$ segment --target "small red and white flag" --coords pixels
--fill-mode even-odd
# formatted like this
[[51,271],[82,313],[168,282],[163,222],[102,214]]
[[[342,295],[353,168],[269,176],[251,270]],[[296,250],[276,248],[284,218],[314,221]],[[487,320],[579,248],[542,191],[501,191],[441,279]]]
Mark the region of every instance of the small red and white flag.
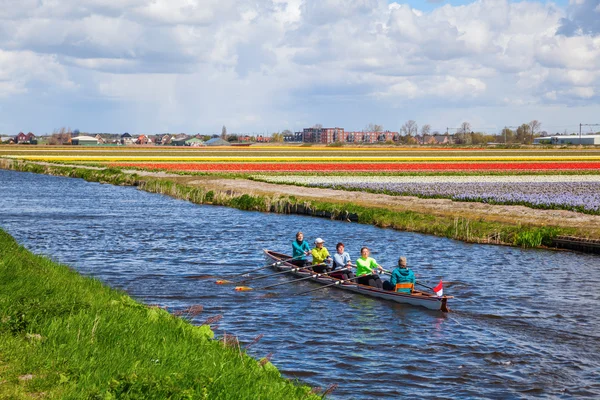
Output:
[[439,283],[439,284],[433,288],[433,290],[439,298],[440,297],[443,295],[443,284],[441,279]]

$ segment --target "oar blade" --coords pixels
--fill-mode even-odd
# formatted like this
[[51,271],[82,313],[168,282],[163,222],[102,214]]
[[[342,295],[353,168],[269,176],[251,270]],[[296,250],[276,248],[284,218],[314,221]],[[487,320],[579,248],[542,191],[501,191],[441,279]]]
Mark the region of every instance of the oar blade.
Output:
[[213,275],[193,275],[189,276],[185,276],[185,279],[195,279],[199,280],[210,279],[217,278]]
[[232,281],[224,280],[217,280],[215,283],[218,285],[223,285],[233,283]]
[[250,291],[254,290],[253,288],[246,286],[237,286],[233,289],[236,291]]
[[277,297],[280,295],[278,293],[274,292],[269,292],[263,295],[262,295],[258,297],[262,299],[266,298],[270,298]]

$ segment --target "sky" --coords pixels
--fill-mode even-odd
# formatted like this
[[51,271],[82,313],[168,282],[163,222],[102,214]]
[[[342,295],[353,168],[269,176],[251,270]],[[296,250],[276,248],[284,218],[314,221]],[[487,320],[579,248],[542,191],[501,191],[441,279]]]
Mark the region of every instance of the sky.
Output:
[[224,124],[230,132],[267,134],[288,129],[295,131],[318,124],[360,131],[373,122],[395,132],[409,119],[442,132],[468,121],[474,130],[491,133],[537,119],[548,132],[578,131],[580,123],[600,123],[600,0],[513,1],[503,0],[452,1],[317,0],[0,0],[0,135],[14,135],[20,131],[44,134],[64,126],[84,132],[143,133],[183,132],[190,133],[219,133]]

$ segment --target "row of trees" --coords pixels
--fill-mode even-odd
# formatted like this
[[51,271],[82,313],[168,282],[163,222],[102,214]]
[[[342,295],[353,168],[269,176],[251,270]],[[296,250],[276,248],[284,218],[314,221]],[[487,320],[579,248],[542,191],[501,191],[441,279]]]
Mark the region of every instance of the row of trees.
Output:
[[[401,127],[399,132],[401,135],[400,142],[407,143],[416,142],[416,138],[419,134],[423,137],[445,134],[446,135],[453,134],[455,144],[473,144],[473,145],[489,143],[491,142],[513,144],[531,144],[536,136],[547,133],[541,131],[541,122],[534,120],[516,127],[506,127],[497,135],[474,131],[471,124],[465,121],[457,128],[447,128],[445,132],[441,133],[436,130],[432,130],[431,124],[425,124],[420,127],[415,120],[408,120]],[[291,130],[287,129],[280,132],[276,132],[272,134],[272,142],[283,142],[286,135],[294,133]],[[362,130],[365,132],[383,132],[384,128],[382,124],[370,123]],[[232,141],[234,135],[228,136],[226,127],[223,125],[221,136],[224,140],[228,140]],[[314,124],[313,128],[318,129],[322,128],[323,124]]]
[[515,127],[507,127],[503,129],[500,136],[503,138],[502,142],[511,143],[518,143],[529,144],[533,143],[533,137],[540,136],[540,132],[543,135],[548,133],[539,131],[541,131],[541,121],[533,120],[528,123],[524,123],[518,127],[514,131],[513,128]]
[[81,133],[77,129],[72,131],[70,127],[62,127],[59,129],[54,129],[53,133],[50,136],[48,140],[48,144],[53,145],[62,145],[70,143],[71,139],[73,135],[77,136]]
[[[470,123],[465,121],[457,128],[448,128],[444,134],[454,133],[454,140],[456,144],[483,144],[492,142],[505,143],[509,144],[512,143],[529,144],[533,143],[533,139],[541,133],[546,135],[546,132],[541,132],[541,123],[537,120],[533,120],[528,123],[524,123],[514,130],[515,127],[507,127],[503,129],[499,135],[489,134],[481,132],[474,132]],[[413,120],[408,120],[401,126],[400,133],[404,136],[408,138],[404,140],[410,141],[410,137],[416,137],[419,133],[419,128],[417,123]],[[435,135],[440,135],[440,131],[432,131],[431,125],[425,123],[420,130],[420,136]]]

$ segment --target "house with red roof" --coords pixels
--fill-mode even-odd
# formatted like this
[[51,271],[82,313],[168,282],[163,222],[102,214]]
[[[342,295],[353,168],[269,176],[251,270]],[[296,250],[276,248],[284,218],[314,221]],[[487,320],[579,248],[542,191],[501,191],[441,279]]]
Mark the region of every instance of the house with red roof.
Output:
[[33,144],[37,143],[36,140],[36,136],[31,132],[24,134],[23,132],[19,132],[19,134],[15,136],[15,140],[14,138],[15,143],[20,144]]

